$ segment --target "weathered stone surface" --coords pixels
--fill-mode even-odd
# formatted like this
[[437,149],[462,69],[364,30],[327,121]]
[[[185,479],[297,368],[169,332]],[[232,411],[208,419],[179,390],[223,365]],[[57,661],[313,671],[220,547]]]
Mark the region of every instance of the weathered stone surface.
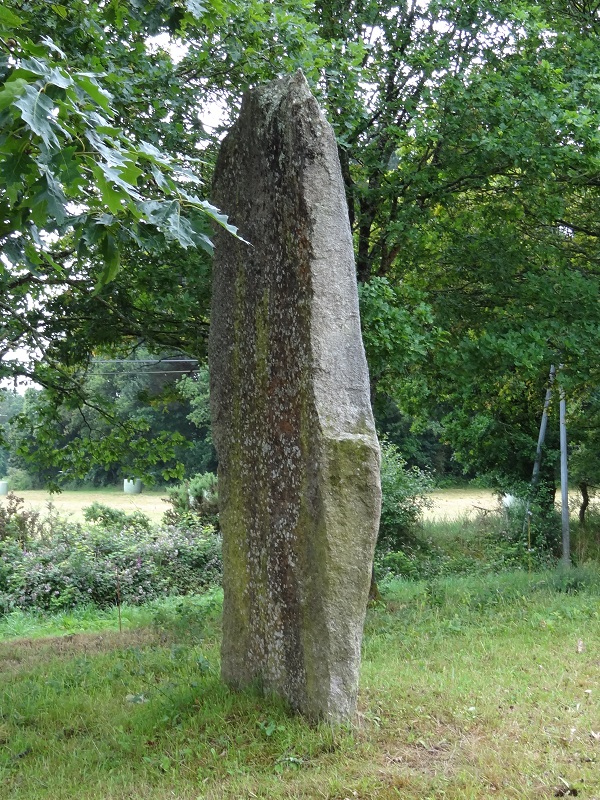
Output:
[[293,707],[313,718],[346,719],[355,710],[362,635],[380,507],[379,452],[370,405],[368,375],[361,337],[352,241],[335,139],[301,73],[247,93],[236,125],[222,143],[212,195],[250,245],[217,233],[210,340],[211,398],[214,437],[219,457],[219,486],[224,555],[224,590],[222,676],[232,686],[256,685],[285,697]]

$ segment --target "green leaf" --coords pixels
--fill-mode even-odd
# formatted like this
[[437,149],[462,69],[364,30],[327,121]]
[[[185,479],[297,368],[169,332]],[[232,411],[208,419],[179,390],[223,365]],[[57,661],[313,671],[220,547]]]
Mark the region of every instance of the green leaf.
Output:
[[170,211],[173,201],[167,200],[150,200],[137,203],[138,208],[146,218],[147,222],[154,225],[159,226],[163,225]]
[[[110,146],[105,143],[102,138],[92,131],[87,131],[86,137],[92,148],[103,157],[106,163],[102,168],[105,169],[115,167],[122,168],[131,160],[130,156],[114,146]],[[89,117],[94,118],[93,114]]]
[[133,187],[135,187],[140,176],[144,174],[142,169],[141,169],[132,161],[128,161],[119,171],[121,177],[125,182]]
[[23,259],[24,238],[20,236],[8,240],[3,246],[2,255],[10,261],[14,265],[19,265]]
[[22,27],[24,24],[23,20],[7,8],[4,6],[0,6],[0,23],[5,26],[10,30],[16,29]]
[[138,144],[138,150],[149,157],[156,162],[168,166],[172,163],[170,158],[169,158],[156,147],[148,142],[143,141]]
[[56,4],[52,4],[51,9],[58,15],[63,19],[67,19],[68,15],[68,9],[61,5]]
[[120,269],[120,251],[115,237],[108,230],[101,241],[101,252],[104,258],[105,266],[102,272],[96,288],[99,289],[114,280]]
[[16,80],[10,80],[5,83],[3,88],[0,92],[0,111],[14,103],[15,99],[25,92],[25,90],[28,85],[27,81],[21,78],[17,78]]
[[206,6],[199,0],[186,0],[185,4],[187,9],[194,17],[199,18],[206,13]]
[[[96,112],[91,112],[86,115],[86,123],[92,128],[95,133],[119,139],[122,135],[122,131],[118,128],[110,124],[109,120]],[[86,135],[90,138],[92,135],[89,131]]]
[[170,191],[170,187],[169,183],[164,175],[158,168],[155,164],[151,164],[151,171],[156,183],[159,188],[166,191]]
[[22,60],[21,69],[43,77],[48,84],[56,85],[61,88],[67,88],[73,85],[73,81],[70,75],[65,71],[59,68],[50,65],[45,60],[34,58]]
[[50,98],[34,85],[25,86],[24,94],[13,104],[20,109],[22,118],[36,135],[40,136],[49,150],[53,146],[58,146],[59,142],[53,130],[50,121],[55,108]]
[[242,241],[245,241],[238,234],[238,228],[228,222],[228,216],[218,211],[220,210],[206,200],[198,200],[198,204],[208,216],[228,231],[233,234]]
[[110,105],[111,97],[110,93],[101,87],[93,74],[81,73],[77,73],[74,77],[76,84],[91,97],[91,99],[105,111],[110,113]]
[[181,215],[181,208],[178,202],[172,202],[172,212],[167,216],[165,232],[168,237],[174,239],[184,248],[196,246],[196,238],[194,230],[189,220]]
[[60,178],[62,184],[68,194],[76,194],[80,186],[85,183],[85,177],[82,173],[82,167],[81,163],[78,159],[78,149],[76,145],[71,145],[67,147],[62,147],[59,151],[55,152],[50,162],[53,170]]
[[6,192],[11,204],[16,204],[20,195],[22,194],[24,185],[27,185],[27,176],[36,166],[27,152],[27,142],[21,143],[14,141],[16,145],[20,144],[20,149],[7,148],[0,150],[0,180]]
[[98,188],[101,194],[103,201],[113,214],[120,214],[123,210],[123,200],[127,200],[127,194],[119,187],[115,187],[114,182],[106,179],[106,170],[102,168],[102,165],[95,165],[92,169],[96,182]]
[[140,202],[137,206],[145,216],[147,222],[157,227],[169,239],[177,241],[183,248],[194,247],[203,242],[198,242],[198,235],[189,220],[181,215],[181,204],[176,200],[154,201],[156,200]]
[[32,200],[32,215],[35,223],[40,227],[44,227],[47,215],[57,221],[59,226],[63,224],[66,218],[67,214],[66,208],[67,200],[59,183],[49,169],[43,165],[38,165],[42,173],[42,178],[40,182],[43,188]]
[[50,50],[58,54],[60,58],[66,60],[67,58],[65,52],[56,45],[54,41],[47,36],[42,36],[41,40],[48,48]]

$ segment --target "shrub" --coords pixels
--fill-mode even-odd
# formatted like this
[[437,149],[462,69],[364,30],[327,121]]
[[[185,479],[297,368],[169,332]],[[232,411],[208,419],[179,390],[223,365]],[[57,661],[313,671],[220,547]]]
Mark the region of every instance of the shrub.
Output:
[[519,544],[528,549],[535,558],[559,557],[561,552],[561,521],[555,507],[555,499],[556,489],[553,481],[541,481],[535,489],[527,481],[519,481],[496,474],[493,479],[502,510],[503,523],[502,540],[515,544]]
[[83,510],[84,519],[89,522],[96,523],[105,528],[133,528],[139,530],[149,531],[151,527],[151,521],[148,516],[139,511],[129,514],[121,510],[112,508],[96,501]]
[[100,607],[114,604],[119,593],[121,601],[134,604],[160,597],[198,592],[219,583],[222,570],[220,536],[209,526],[184,529],[172,526],[157,528],[143,527],[120,527],[112,520],[106,524],[99,521],[88,527],[76,526],[54,517],[51,529],[44,519],[44,535],[35,537],[12,535],[0,540],[0,613],[16,609],[59,610],[92,603]]
[[43,534],[44,526],[39,512],[24,509],[24,499],[17,496],[12,492],[8,492],[5,505],[0,506],[0,542],[11,540],[24,545],[31,539],[38,537]]
[[25,470],[20,468],[9,467],[7,474],[7,478],[10,488],[16,491],[26,491],[38,488],[36,480]]
[[218,516],[218,479],[214,473],[208,472],[196,474],[190,479],[168,490],[170,509],[165,513],[164,518],[165,523],[170,524],[192,526],[212,525],[217,531],[219,527]]
[[379,577],[400,577],[413,580],[419,580],[424,577],[429,577],[423,569],[423,560],[416,557],[414,553],[408,554],[402,551],[395,551],[387,553],[377,560],[376,565],[376,571]]
[[429,474],[415,467],[409,468],[396,446],[384,439],[381,443],[382,455],[381,473],[382,495],[382,508],[377,547],[380,552],[403,550],[407,544],[416,543],[415,530],[424,509],[431,506],[431,501],[426,494],[433,489],[433,481]]

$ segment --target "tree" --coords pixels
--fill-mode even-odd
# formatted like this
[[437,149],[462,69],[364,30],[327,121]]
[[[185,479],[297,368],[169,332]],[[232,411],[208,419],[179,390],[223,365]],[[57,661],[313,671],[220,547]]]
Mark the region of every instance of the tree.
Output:
[[[11,419],[21,412],[23,405],[23,397],[13,391],[2,391],[0,394],[0,429],[3,433],[3,440],[6,436],[6,433]],[[0,477],[6,476],[9,464],[9,450],[4,447],[0,447]]]
[[[2,21],[12,36],[2,40],[2,88],[0,95],[3,129],[0,166],[5,188],[0,235],[5,264],[11,271],[46,269],[58,279],[65,279],[66,255],[82,260],[100,255],[104,266],[97,276],[100,287],[113,277],[119,265],[119,243],[131,241],[142,246],[149,238],[146,228],[153,228],[167,240],[177,241],[182,247],[194,246],[211,247],[204,222],[206,216],[225,225],[225,219],[206,201],[193,194],[200,180],[191,170],[176,163],[173,158],[119,125],[111,94],[101,83],[101,76],[68,65],[66,53],[46,35],[36,45],[26,36],[32,20],[21,8],[19,17],[6,7],[1,11]],[[61,265],[52,257],[56,250],[48,245],[48,236],[69,237],[70,253],[62,254]]]
[[[597,207],[598,116],[591,76],[598,70],[597,30],[592,25],[584,38],[560,17],[549,20],[540,8],[524,20],[526,34],[519,48],[490,77],[481,66],[468,88],[468,98],[473,98],[470,129],[474,128],[491,164],[501,156],[514,162],[504,176],[496,175],[485,193],[473,190],[459,194],[455,203],[440,206],[431,233],[437,241],[433,257],[420,277],[414,269],[410,283],[427,290],[437,324],[447,332],[447,346],[434,353],[429,381],[446,407],[446,434],[465,464],[523,479],[530,470],[535,448],[537,426],[549,363],[564,363],[560,378],[574,407],[595,395],[598,379],[595,359],[589,357],[598,346],[598,233],[600,229]],[[495,102],[489,112],[476,114],[477,106],[491,96]],[[554,466],[551,447],[544,463],[552,480]]]
[[215,468],[214,452],[209,428],[207,371],[196,360],[179,357],[158,359],[139,349],[136,358],[120,360],[96,359],[91,364],[83,384],[87,400],[86,406],[65,402],[57,406],[48,390],[28,389],[18,406],[5,404],[3,410],[17,415],[7,437],[9,466],[27,471],[38,485],[72,482],[78,479],[97,485],[113,484],[126,477],[141,476],[146,483],[163,482]]
[[[125,163],[147,164],[151,174],[135,176],[135,188],[160,188],[153,166],[177,185],[172,158],[208,183],[216,144],[199,125],[198,108],[206,99],[218,99],[232,116],[244,88],[302,65],[335,126],[355,240],[366,346],[372,371],[374,400],[385,407],[391,397],[403,413],[439,425],[466,466],[526,473],[533,457],[540,404],[549,363],[564,363],[563,381],[569,395],[583,406],[598,382],[592,354],[598,347],[598,108],[594,76],[598,70],[598,13],[593,4],[517,0],[507,5],[484,0],[392,3],[288,0],[274,5],[248,0],[216,4],[145,2],[136,6],[110,0],[99,8],[77,1],[68,7],[34,4],[24,32],[35,45],[48,35],[66,56],[74,87],[49,86],[50,99],[58,106],[77,88],[81,113],[97,113],[99,100],[77,85],[77,74],[106,72],[94,92],[110,89],[121,152],[146,141],[172,159],[164,166],[143,153]],[[88,241],[74,229],[66,237],[42,243],[55,263],[38,277],[31,271],[16,276],[20,282],[5,297],[11,315],[3,338],[12,346],[43,347],[45,356],[22,370],[52,389],[57,403],[69,394],[85,401],[77,377],[98,347],[114,356],[137,348],[138,342],[200,357],[208,325],[210,257],[165,241],[164,231],[143,244],[111,231],[123,266],[105,286],[107,237]],[[186,46],[178,64],[160,47],[150,54],[148,39],[161,32]],[[132,213],[126,187],[115,185],[122,213]],[[93,202],[118,201],[89,185]],[[516,432],[522,458],[508,458]],[[82,241],[83,255],[76,264],[69,260]],[[26,73],[27,86],[44,77]],[[14,123],[26,125],[13,104]],[[116,170],[127,183],[129,167]],[[134,231],[148,228],[134,219]]]
[[[197,194],[203,166],[198,159],[199,126],[189,78],[184,82],[166,51],[150,52],[147,37],[162,31],[173,35],[210,13],[201,3],[177,6],[151,2],[133,5],[110,2],[100,7],[77,1],[69,5],[9,4],[0,9],[1,38],[0,89],[0,178],[6,190],[0,201],[2,320],[0,331],[0,376],[25,376],[46,387],[46,394],[30,399],[37,425],[36,457],[55,462],[60,451],[52,446],[58,420],[52,410],[63,406],[63,423],[76,409],[87,425],[92,417],[101,431],[112,422],[112,434],[96,440],[95,452],[100,460],[146,437],[131,437],[131,419],[126,425],[105,401],[98,404],[94,385],[84,378],[94,352],[122,355],[145,344],[201,356],[206,338],[209,289],[209,219],[228,227],[225,217]],[[67,472],[85,470],[90,447],[82,447]],[[25,360],[6,359],[16,351],[27,354]],[[67,439],[83,443],[71,432]]]
[[[73,7],[29,5],[14,12],[8,4],[0,11],[0,22],[6,31],[1,38],[0,89],[0,176],[5,190],[0,203],[1,288],[3,318],[0,355],[24,345],[32,353],[46,350],[55,331],[46,329],[48,303],[59,295],[82,289],[99,291],[117,275],[124,250],[146,254],[175,241],[182,248],[199,247],[209,251],[208,219],[229,227],[224,216],[196,194],[201,181],[190,157],[177,159],[160,146],[164,144],[146,128],[154,142],[142,139],[143,127],[130,127],[132,91],[129,85],[129,119],[123,118],[118,109],[125,102],[123,77],[117,85],[122,96],[115,98],[103,84],[116,84],[97,70],[119,55],[122,70],[138,59],[145,35],[159,24],[156,19],[143,28],[139,22],[143,14],[129,16],[130,41],[120,44],[120,52],[107,43],[111,30],[100,25],[98,8],[77,2]],[[67,30],[60,45],[38,30],[45,23],[50,31],[72,19],[82,25]],[[124,21],[116,3],[109,3],[103,10],[113,26]],[[3,374],[29,370],[2,359]],[[35,359],[28,373],[44,384],[48,374],[37,374]],[[81,48],[76,59],[72,51],[77,44]]]
[[355,231],[366,343],[378,393],[391,394],[405,412],[438,418],[465,466],[521,478],[530,474],[546,377],[550,363],[565,363],[562,379],[571,397],[595,391],[598,320],[598,106],[594,99],[599,54],[597,9],[581,4],[406,3],[398,5],[322,3],[322,33],[337,42],[338,62],[327,71],[326,96],[339,133],[351,218]]
[[[159,352],[165,348],[201,359],[206,341],[210,287],[210,221],[232,228],[200,194],[208,165],[198,157],[211,158],[210,140],[199,120],[199,108],[232,87],[228,83],[243,50],[248,73],[264,63],[264,35],[279,39],[268,64],[274,69],[304,53],[310,26],[301,24],[306,3],[300,0],[281,10],[258,2],[160,2],[124,3],[114,0],[99,5],[77,0],[67,5],[10,2],[1,9],[0,66],[0,178],[8,189],[0,202],[2,321],[0,329],[0,376],[26,377],[47,388],[46,399],[58,408],[62,402],[82,409],[90,400],[84,374],[95,353],[121,357],[143,345]],[[185,35],[187,54],[181,64],[152,39],[159,34],[174,42]],[[19,360],[7,359],[14,351],[27,354]]]

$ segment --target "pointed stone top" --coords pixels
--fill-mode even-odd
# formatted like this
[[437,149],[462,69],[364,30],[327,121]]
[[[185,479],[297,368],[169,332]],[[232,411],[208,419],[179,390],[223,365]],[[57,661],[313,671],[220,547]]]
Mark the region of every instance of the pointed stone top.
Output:
[[252,89],[244,95],[240,117],[244,114],[245,106],[256,99],[263,111],[269,123],[272,116],[288,97],[295,103],[310,102],[314,107],[314,111],[322,117],[322,113],[312,93],[302,70],[298,69],[295,73],[288,75]]

